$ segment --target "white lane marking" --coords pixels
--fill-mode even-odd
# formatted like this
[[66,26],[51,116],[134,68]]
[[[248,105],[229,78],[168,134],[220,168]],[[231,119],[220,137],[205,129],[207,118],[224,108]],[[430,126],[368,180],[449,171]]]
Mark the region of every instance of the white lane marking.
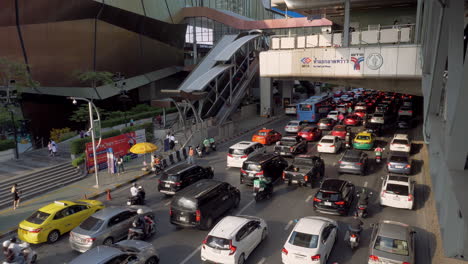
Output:
[[[200,246],[197,248],[186,257],[180,264],[184,264],[188,262],[191,258],[201,250],[201,246]],[[240,215],[251,205],[256,201],[254,200],[252,200],[242,208],[236,215]]]
[[284,230],[286,231],[290,228],[293,223],[293,219],[292,221],[291,219],[285,227]]
[[184,264],[188,262],[191,258],[201,250],[201,246],[200,246],[195,250],[183,260],[180,264]]
[[165,206],[167,206],[172,202],[170,201],[169,201],[165,203]]
[[305,202],[309,202],[312,197],[312,195],[310,195],[306,198]]
[[368,185],[368,182],[366,181],[365,180],[364,187],[365,189]]
[[265,263],[266,259],[264,256],[257,264],[261,264]]

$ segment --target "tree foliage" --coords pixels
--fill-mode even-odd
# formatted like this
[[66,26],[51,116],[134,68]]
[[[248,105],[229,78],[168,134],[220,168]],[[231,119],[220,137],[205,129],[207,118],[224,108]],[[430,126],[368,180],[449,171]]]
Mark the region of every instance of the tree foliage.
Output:
[[10,80],[15,80],[15,86],[19,92],[22,87],[38,87],[39,83],[33,80],[30,75],[27,69],[29,65],[21,62],[15,61],[9,59],[4,57],[0,57],[0,80],[2,85],[7,86],[9,85]]
[[[74,122],[81,123],[89,122],[89,110],[88,105],[87,103],[83,103],[73,113],[69,118],[69,120]],[[107,115],[107,113],[104,109],[97,107],[98,110],[100,115],[102,121]],[[94,117],[96,120],[97,116],[95,114],[94,108],[93,110]]]
[[113,73],[106,71],[85,71],[81,72],[75,72],[75,74],[76,78],[82,82],[86,83],[93,86],[93,87],[112,83],[114,82],[112,76],[113,78]]

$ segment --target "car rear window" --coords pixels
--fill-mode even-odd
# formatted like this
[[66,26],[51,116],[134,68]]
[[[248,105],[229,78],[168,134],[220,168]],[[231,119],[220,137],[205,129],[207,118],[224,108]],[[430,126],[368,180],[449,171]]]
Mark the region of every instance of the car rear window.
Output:
[[408,162],[408,158],[403,156],[391,156],[389,160],[391,162],[406,163]]
[[370,140],[370,137],[368,136],[362,136],[361,135],[357,136],[357,139],[360,140]]
[[243,155],[245,153],[245,149],[238,149],[230,148],[228,152],[229,154],[234,155]]
[[359,157],[351,156],[344,156],[342,160],[342,161],[347,162],[359,162],[360,158]]
[[243,168],[244,170],[255,171],[260,171],[262,170],[261,165],[253,163],[248,163],[244,162],[243,164]]
[[341,195],[339,193],[327,192],[319,191],[317,194],[316,198],[320,199],[321,200],[328,200],[333,202],[336,201],[340,201],[341,199]]
[[387,193],[401,195],[408,196],[409,192],[409,187],[405,185],[394,184],[388,183],[386,187],[386,191]]
[[295,231],[294,230],[289,240],[289,243],[295,246],[297,246],[307,248],[317,248],[319,236],[317,235],[308,234]]
[[213,236],[208,236],[206,240],[206,245],[212,248],[216,249],[220,249],[225,250],[230,249],[230,240]]
[[169,181],[176,182],[180,180],[180,176],[177,174],[164,174],[161,176],[161,180],[164,181]]
[[289,121],[288,126],[298,126],[299,124],[299,122],[290,122]]
[[334,143],[334,140],[332,139],[323,139],[319,142],[324,143]]
[[25,220],[31,223],[37,224],[41,224],[51,215],[49,214],[41,211],[37,211],[34,213]]
[[88,231],[97,231],[102,225],[104,221],[100,219],[90,216],[85,221],[80,224],[80,228],[81,228]]
[[281,140],[281,144],[287,146],[292,146],[296,144],[297,143],[296,139],[284,138]]
[[382,251],[393,254],[407,256],[409,255],[408,245],[407,241],[390,238],[381,236],[378,236],[375,243],[374,248],[374,249]]
[[197,205],[196,201],[192,200],[182,196],[174,200],[173,198],[173,203],[172,205],[179,208],[184,209],[192,210],[192,211],[197,209]]
[[401,144],[405,145],[408,144],[408,141],[403,139],[394,139],[393,142],[393,144]]
[[262,136],[267,136],[267,132],[258,132],[257,135]]

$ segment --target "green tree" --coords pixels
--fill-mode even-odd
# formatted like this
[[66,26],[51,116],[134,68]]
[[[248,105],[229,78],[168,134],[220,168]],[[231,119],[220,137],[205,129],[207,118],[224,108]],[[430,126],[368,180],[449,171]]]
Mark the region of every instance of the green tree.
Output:
[[99,99],[101,99],[101,97],[96,87],[99,86],[113,83],[114,82],[113,77],[115,75],[110,72],[106,71],[84,71],[80,72],[78,71],[73,74],[77,77],[76,78],[82,82],[89,84],[95,91]]
[[[89,122],[89,110],[87,102],[79,106],[77,110],[75,110],[71,116],[70,115],[69,120],[75,122],[80,123],[84,123]],[[109,114],[105,111],[105,110],[98,107],[97,107],[102,120],[105,119],[103,118]],[[97,118],[95,115],[94,118]],[[93,113],[95,114],[94,110]]]
[[15,86],[18,92],[21,92],[21,88],[28,87],[35,88],[39,86],[38,82],[33,80],[30,75],[28,71],[28,65],[22,62],[14,61],[4,57],[0,57],[0,82],[6,87],[9,85],[11,80],[15,80]]

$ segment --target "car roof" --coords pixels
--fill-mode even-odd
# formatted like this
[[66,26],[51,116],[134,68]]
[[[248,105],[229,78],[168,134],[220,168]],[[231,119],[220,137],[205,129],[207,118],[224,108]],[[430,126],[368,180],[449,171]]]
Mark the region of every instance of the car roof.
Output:
[[221,238],[230,239],[236,234],[238,230],[248,222],[252,219],[250,219],[242,216],[226,216],[210,231],[209,235]]
[[247,141],[243,141],[239,142],[235,144],[230,147],[232,149],[246,149],[254,145],[258,144],[257,142]]
[[295,140],[293,141],[297,140],[298,137],[296,136],[285,136],[287,137],[282,137],[281,141],[286,140]]
[[58,201],[55,201],[39,209],[39,211],[47,213],[53,213],[68,207],[72,205],[81,204],[86,204],[84,203],[78,203],[70,201],[62,200]]
[[128,208],[122,207],[112,206],[110,207],[106,207],[92,215],[94,216],[93,217],[100,219],[107,219],[120,213],[128,210]]
[[194,198],[196,199],[202,196],[211,191],[220,185],[224,183],[222,182],[217,180],[209,179],[204,179],[196,182],[176,193],[172,200],[172,202],[173,202],[181,197],[188,198]]
[[180,173],[190,168],[197,166],[192,164],[183,163],[178,165],[177,165],[165,171],[166,174],[175,174]]
[[333,131],[336,127],[337,129],[340,128],[346,128],[346,125],[335,125],[333,129]]
[[344,157],[360,157],[363,152],[359,150],[353,149],[350,149],[346,150],[343,156]]
[[261,129],[257,132],[269,132],[273,130],[274,129]]
[[372,136],[372,134],[368,132],[367,132],[363,131],[365,132],[361,132],[356,135],[357,136]]
[[394,221],[385,220],[379,223],[379,228],[378,235],[395,239],[407,240],[407,231],[408,233],[409,226],[403,223],[398,222]]
[[336,136],[330,135],[326,135],[322,137],[321,140],[324,139],[336,139]]
[[103,262],[119,255],[123,254],[123,252],[115,246],[108,246],[100,245],[80,255],[71,261],[70,264],[78,264],[99,263],[103,263]]
[[394,137],[394,139],[408,139],[408,135],[406,134],[395,134]]
[[339,179],[327,179],[323,181],[320,187],[320,190],[329,191],[339,192],[344,185],[348,183],[347,181]]
[[328,223],[333,222],[331,221],[324,220],[327,218],[321,217],[316,217],[310,216],[308,217],[304,217],[298,220],[298,221],[293,230],[294,231],[303,233],[319,235],[321,231]]
[[334,113],[338,114],[338,111],[337,110],[333,110],[328,113],[329,114]]
[[334,119],[328,118],[323,118],[319,120],[319,122],[326,121],[330,121]]
[[408,152],[398,151],[391,151],[390,154],[390,156],[408,157],[409,159],[409,154]]
[[317,126],[311,126],[309,125],[305,127],[300,131],[311,130],[315,128],[317,128]]
[[278,155],[274,153],[259,153],[253,156],[248,158],[244,163],[261,163],[274,157],[277,157]]
[[405,185],[408,185],[410,181],[410,178],[408,176],[398,175],[387,175],[387,179],[389,183],[393,183]]

